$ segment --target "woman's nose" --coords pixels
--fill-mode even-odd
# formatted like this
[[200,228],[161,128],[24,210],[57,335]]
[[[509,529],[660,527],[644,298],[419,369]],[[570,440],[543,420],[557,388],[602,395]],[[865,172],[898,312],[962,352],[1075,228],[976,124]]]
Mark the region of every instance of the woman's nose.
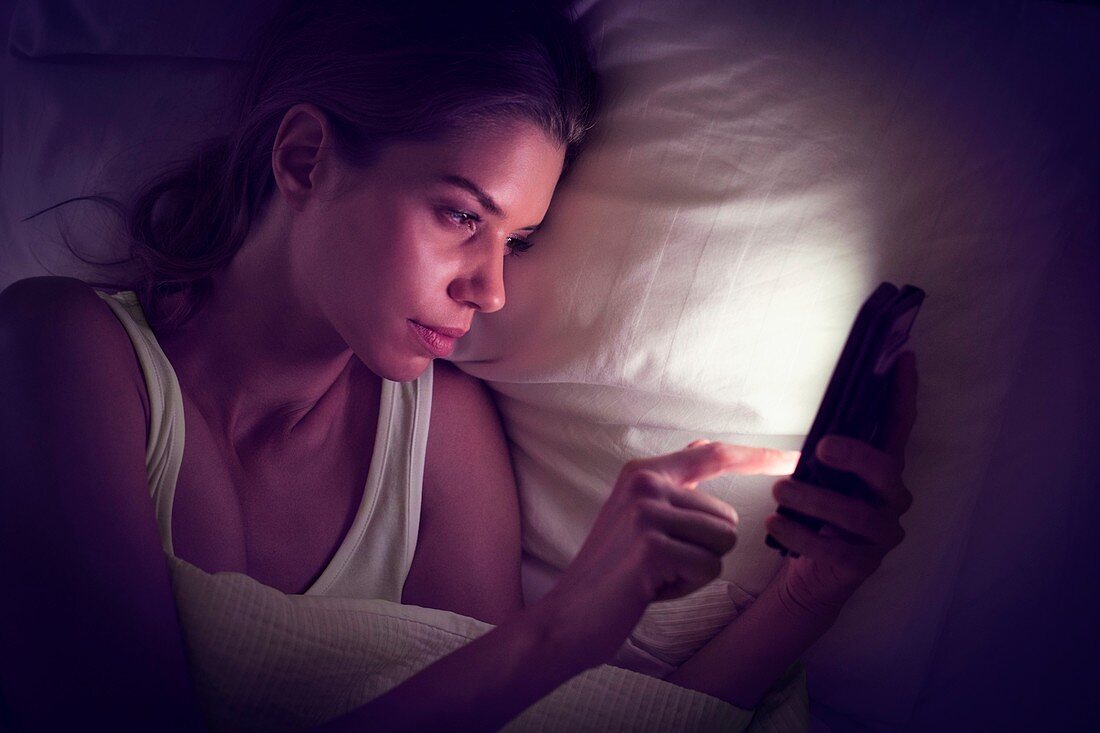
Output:
[[479,310],[486,313],[498,311],[505,306],[505,290],[503,274],[506,247],[501,244],[496,246],[484,246],[479,249],[479,255],[468,271],[456,278],[451,285],[451,296],[457,300],[468,302]]

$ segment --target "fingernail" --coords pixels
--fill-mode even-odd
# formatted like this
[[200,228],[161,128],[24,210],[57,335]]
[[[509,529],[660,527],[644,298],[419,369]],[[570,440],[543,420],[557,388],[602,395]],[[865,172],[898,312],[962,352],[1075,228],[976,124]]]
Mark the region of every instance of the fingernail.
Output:
[[819,441],[817,448],[818,455],[823,458],[833,460],[844,460],[848,455],[848,447],[844,442],[836,440],[832,438],[827,437]]

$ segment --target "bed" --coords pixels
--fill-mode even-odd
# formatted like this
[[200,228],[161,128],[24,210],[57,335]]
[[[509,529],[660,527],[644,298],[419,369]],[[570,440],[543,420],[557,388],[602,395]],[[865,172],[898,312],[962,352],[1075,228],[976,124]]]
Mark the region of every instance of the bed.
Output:
[[[529,603],[545,593],[575,554],[622,464],[634,457],[670,452],[697,438],[788,448],[800,447],[855,312],[878,282],[914,283],[929,294],[910,339],[921,369],[920,418],[910,443],[906,480],[917,501],[903,521],[908,537],[849,603],[837,623],[805,656],[813,730],[832,731],[1068,727],[1088,712],[1082,693],[1099,681],[1086,665],[1087,619],[1097,611],[1095,554],[1086,543],[1096,509],[1098,402],[1100,223],[1099,9],[1076,3],[853,2],[849,3],[580,0],[575,4],[609,91],[599,136],[557,193],[534,250],[507,261],[508,306],[477,318],[451,360],[492,387],[509,439],[524,511],[524,594]],[[24,276],[85,272],[60,246],[59,229],[86,253],[107,257],[117,236],[107,211],[82,201],[24,223],[24,217],[70,197],[104,191],[116,195],[228,124],[222,102],[242,68],[243,39],[272,4],[257,0],[227,5],[209,0],[153,8],[135,0],[29,0],[0,5],[11,28],[1,71],[0,288]],[[734,504],[741,516],[739,546],[725,558],[721,579],[694,595],[652,606],[618,655],[621,665],[658,676],[672,669],[751,603],[775,573],[780,557],[764,545],[763,519],[774,510],[768,477],[724,477],[700,487]]]

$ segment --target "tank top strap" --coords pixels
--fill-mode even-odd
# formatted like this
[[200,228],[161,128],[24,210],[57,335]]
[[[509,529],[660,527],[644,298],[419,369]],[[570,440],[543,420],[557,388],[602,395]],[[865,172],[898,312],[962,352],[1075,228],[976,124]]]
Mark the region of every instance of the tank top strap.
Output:
[[164,552],[174,557],[171,533],[174,492],[181,464],[185,442],[184,413],[181,389],[174,371],[150,328],[136,294],[132,291],[120,291],[111,295],[96,289],[98,294],[116,314],[130,337],[144,377],[150,410],[150,423],[145,456],[147,483],[154,506]]
[[[427,368],[416,380],[401,383],[383,378],[373,454],[361,502],[351,527],[333,557],[305,594],[314,595],[384,599],[399,603],[418,540],[433,383],[434,361]],[[147,478],[165,553],[175,558],[172,540],[172,508],[185,445],[183,396],[176,374],[151,329],[135,292],[125,291],[109,294],[96,290],[121,321],[132,342],[143,373],[150,403],[150,425],[146,453]]]
[[429,362],[428,368],[415,381],[395,382],[384,378],[374,450],[361,506],[344,541],[325,570],[305,594],[343,597],[370,597],[400,602],[404,584],[411,567],[418,539],[422,502],[423,479],[433,388],[434,362]]

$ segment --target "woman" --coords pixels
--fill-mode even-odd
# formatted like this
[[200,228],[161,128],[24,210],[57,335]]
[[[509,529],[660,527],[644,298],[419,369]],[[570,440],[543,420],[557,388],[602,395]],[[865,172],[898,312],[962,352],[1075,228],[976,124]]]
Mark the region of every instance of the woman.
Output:
[[[0,683],[11,728],[56,727],[72,711],[129,728],[201,728],[162,548],[209,572],[239,571],[285,593],[337,590],[455,611],[497,624],[491,631],[323,729],[495,729],[572,676],[609,661],[650,602],[684,596],[715,578],[737,535],[734,508],[693,487],[725,472],[789,474],[791,454],[699,441],[679,452],[627,463],[579,554],[547,597],[524,609],[519,586],[519,508],[502,429],[484,386],[437,357],[446,356],[475,313],[503,308],[505,257],[527,248],[595,117],[595,81],[576,29],[552,6],[404,2],[393,8],[350,2],[291,2],[263,29],[233,135],[211,142],[184,168],[155,182],[137,197],[130,222],[131,248],[141,274],[113,297],[68,278],[37,278],[14,284],[0,295],[0,380],[7,388],[0,431],[0,583],[19,590],[0,601]],[[862,475],[887,501],[877,510],[811,486],[779,482],[777,500],[837,527],[818,536],[773,515],[768,530],[803,557],[789,561],[754,605],[667,679],[749,708],[832,622],[843,603],[902,536],[898,519],[912,501],[899,478],[904,446],[913,418],[914,366],[902,359],[885,450],[847,440],[850,455],[830,462]],[[365,482],[373,470],[387,382],[422,385],[431,403],[427,435],[410,434],[423,454],[422,511],[394,506],[420,523],[411,535],[372,534],[348,551],[363,514]],[[187,446],[164,507],[146,471],[154,400],[144,367],[133,358],[143,320],[178,381]],[[395,554],[402,538],[416,548],[411,561]],[[339,575],[347,564],[359,566],[362,575]],[[67,706],[49,704],[64,689]]]

